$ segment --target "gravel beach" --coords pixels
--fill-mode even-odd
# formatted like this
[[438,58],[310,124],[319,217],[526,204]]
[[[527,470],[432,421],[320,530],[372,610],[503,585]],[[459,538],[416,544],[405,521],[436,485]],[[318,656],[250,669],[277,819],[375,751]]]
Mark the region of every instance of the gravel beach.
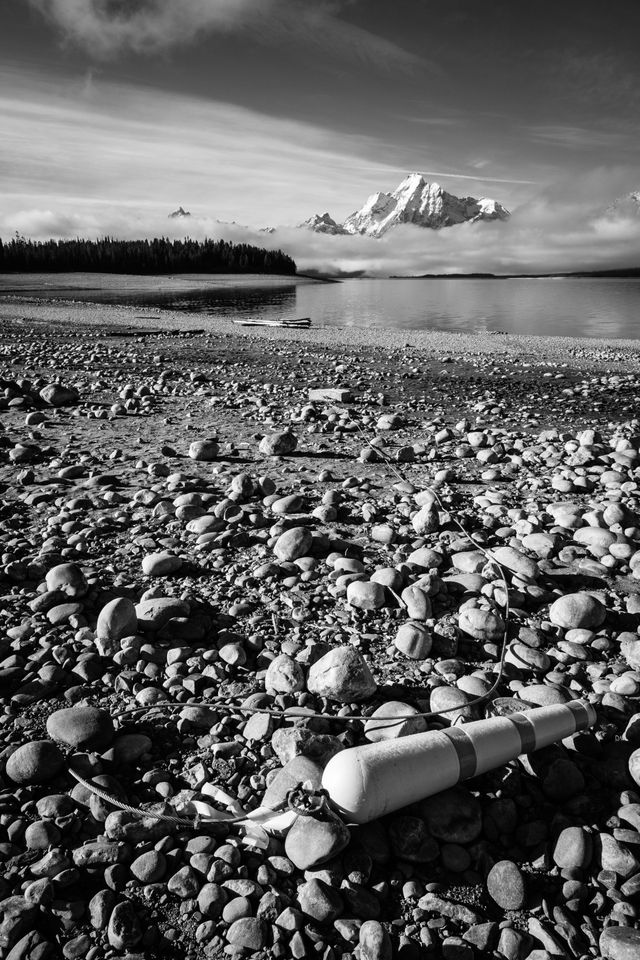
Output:
[[[144,308],[6,298],[0,302],[0,527],[2,592],[0,646],[0,954],[11,960],[54,958],[319,958],[323,960],[596,958],[634,960],[640,957],[640,341],[474,335],[361,327],[296,330],[243,328],[218,318]],[[346,825],[320,793],[323,768],[350,747],[578,700],[595,706],[596,726],[361,826]],[[246,826],[245,814],[261,806],[278,809],[278,823]]]

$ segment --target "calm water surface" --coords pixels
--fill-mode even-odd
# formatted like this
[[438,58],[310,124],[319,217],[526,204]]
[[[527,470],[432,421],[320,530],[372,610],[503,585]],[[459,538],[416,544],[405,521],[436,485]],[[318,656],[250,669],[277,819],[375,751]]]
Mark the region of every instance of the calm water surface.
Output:
[[298,316],[311,316],[315,325],[451,330],[463,332],[504,331],[509,333],[640,339],[640,280],[618,279],[521,279],[515,280],[357,279],[334,283],[310,283],[281,278],[197,278],[138,278],[83,275],[81,283],[74,275],[18,278],[6,275],[0,279],[0,297],[4,293],[168,308],[231,318]]

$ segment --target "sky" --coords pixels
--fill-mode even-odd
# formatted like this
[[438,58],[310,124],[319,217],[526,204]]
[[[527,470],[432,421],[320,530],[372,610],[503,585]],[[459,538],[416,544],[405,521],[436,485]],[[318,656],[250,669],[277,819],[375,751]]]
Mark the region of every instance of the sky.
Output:
[[[580,269],[640,265],[640,204],[612,202],[640,188],[640,59],[637,55],[640,5],[634,0],[413,0],[93,0],[2,0],[0,15],[0,236],[98,236],[213,235],[284,247],[304,267],[382,272]],[[321,237],[292,227],[317,212],[342,220],[377,190],[391,191],[414,170],[458,196],[495,197],[513,213],[508,223],[465,225],[434,231],[406,226],[378,241],[359,237]],[[168,214],[180,205],[193,213],[189,221],[169,221]],[[259,232],[263,226],[277,226],[275,235]]]

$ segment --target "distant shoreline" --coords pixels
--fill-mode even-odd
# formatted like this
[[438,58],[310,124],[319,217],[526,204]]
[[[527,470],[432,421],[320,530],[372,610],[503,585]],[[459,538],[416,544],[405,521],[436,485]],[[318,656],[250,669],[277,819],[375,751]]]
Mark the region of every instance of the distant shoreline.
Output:
[[640,279],[640,267],[593,271],[582,271],[558,273],[518,274],[497,274],[480,272],[472,273],[441,273],[414,275],[392,275],[388,279],[490,279],[495,280],[520,279]]

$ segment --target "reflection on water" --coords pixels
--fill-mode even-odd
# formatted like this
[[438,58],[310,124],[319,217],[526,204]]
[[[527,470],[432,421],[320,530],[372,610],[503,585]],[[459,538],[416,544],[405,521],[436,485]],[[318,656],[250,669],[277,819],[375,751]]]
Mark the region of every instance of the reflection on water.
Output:
[[[640,280],[616,279],[523,279],[515,280],[371,279],[349,280],[338,283],[292,283],[286,278],[266,278],[248,286],[239,278],[225,278],[221,285],[191,275],[187,284],[156,278],[110,278],[109,286],[95,287],[95,279],[86,274],[84,284],[74,288],[69,274],[57,285],[50,276],[46,283],[29,282],[23,274],[18,294],[172,309],[234,319],[311,316],[315,326],[379,327],[450,330],[479,333],[484,331],[529,334],[640,339]],[[0,284],[0,295],[9,288],[9,275]]]
[[326,286],[303,286],[297,290],[297,313],[318,317],[323,323],[351,326],[377,326],[414,329],[444,329],[478,333],[486,331],[549,335],[640,338],[640,280],[582,279],[476,280],[357,280]]

